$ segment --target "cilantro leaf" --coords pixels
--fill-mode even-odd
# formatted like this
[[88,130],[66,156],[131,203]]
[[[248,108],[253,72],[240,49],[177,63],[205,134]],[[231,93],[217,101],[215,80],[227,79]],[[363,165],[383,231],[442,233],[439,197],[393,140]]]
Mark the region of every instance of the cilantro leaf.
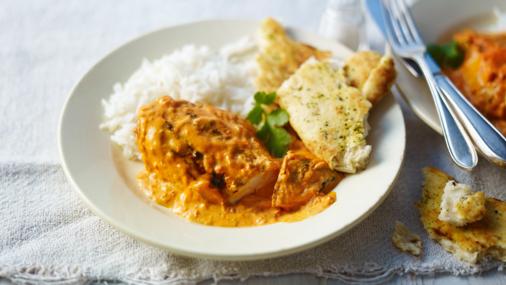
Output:
[[264,111],[260,105],[256,104],[253,109],[251,109],[247,116],[247,118],[252,124],[257,125],[262,122],[262,116],[264,112]]
[[283,127],[289,120],[289,114],[285,109],[277,108],[269,113],[265,110],[273,108],[263,108],[264,104],[267,106],[273,104],[276,97],[276,93],[257,92],[254,96],[255,101],[255,105],[250,111],[247,116],[247,120],[255,126],[257,130],[256,135],[264,144],[272,155],[278,157],[282,157],[285,155],[292,140],[291,136]]
[[270,138],[271,134],[271,130],[269,124],[265,123],[263,123],[258,129],[256,134],[258,138],[264,142],[265,144]]
[[257,104],[263,104],[268,105],[274,103],[274,101],[276,97],[276,93],[274,92],[268,93],[259,91],[254,94],[254,98]]
[[276,109],[267,115],[267,122],[272,126],[281,126],[285,125],[288,121],[289,119],[289,115],[287,111],[283,109]]
[[271,153],[272,154],[277,157],[282,157],[285,155],[292,140],[292,139],[289,133],[284,129],[280,127],[271,127],[271,136],[267,142],[267,147]]
[[439,44],[431,44],[427,46],[427,51],[434,59],[439,65],[452,68],[458,68],[462,63],[464,59],[465,53],[463,49],[459,46],[457,42],[453,41],[445,44],[437,45]]

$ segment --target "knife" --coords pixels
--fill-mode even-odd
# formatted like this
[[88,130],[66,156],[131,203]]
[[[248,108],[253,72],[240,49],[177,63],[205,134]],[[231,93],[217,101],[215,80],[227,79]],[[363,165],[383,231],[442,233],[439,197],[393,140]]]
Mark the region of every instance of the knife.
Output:
[[[367,9],[369,15],[383,34],[383,35],[386,40],[386,32],[384,24],[380,10],[381,0],[365,0],[365,5]],[[423,77],[423,74],[419,66],[414,61],[410,59],[402,58],[402,62],[411,74],[416,77]]]
[[499,166],[506,167],[506,139],[499,130],[473,106],[450,80],[444,75],[439,66],[430,55],[426,52],[425,57],[429,70],[434,76],[436,83],[444,98],[450,103],[464,127],[468,132],[474,143],[477,148],[485,158]]

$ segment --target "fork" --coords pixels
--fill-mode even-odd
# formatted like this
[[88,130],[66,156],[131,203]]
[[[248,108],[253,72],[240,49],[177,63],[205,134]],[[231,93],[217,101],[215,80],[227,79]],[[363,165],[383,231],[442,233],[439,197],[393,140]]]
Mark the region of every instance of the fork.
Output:
[[427,60],[431,60],[430,56],[426,52],[426,48],[418,32],[410,15],[406,13],[407,9],[398,9],[401,7],[406,7],[402,0],[392,0],[390,5],[384,2],[380,5],[386,30],[388,40],[395,53],[402,57],[414,60],[420,68],[429,86],[442,128],[445,141],[451,157],[456,164],[462,168],[470,170],[477,165],[478,159],[476,151],[462,124],[456,120],[456,116],[445,99],[437,86],[435,76]]
[[415,61],[425,61],[427,71],[433,75],[427,79],[427,81],[435,80],[435,84],[443,101],[453,117],[458,119],[480,153],[488,160],[502,167],[506,166],[506,138],[471,104],[453,84],[441,71],[439,67],[428,53],[425,52],[425,45],[416,27],[409,9],[403,0],[390,0],[391,6],[386,5],[386,12],[389,13],[390,24],[399,41],[405,49],[404,52],[410,52],[410,48],[414,50],[414,57],[423,58]]

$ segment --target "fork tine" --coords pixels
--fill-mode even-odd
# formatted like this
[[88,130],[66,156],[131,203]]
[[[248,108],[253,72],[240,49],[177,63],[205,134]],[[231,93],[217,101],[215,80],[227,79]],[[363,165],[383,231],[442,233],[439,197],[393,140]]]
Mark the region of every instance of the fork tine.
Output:
[[398,0],[399,7],[401,11],[401,13],[405,20],[410,31],[410,32],[417,44],[423,44],[423,41],[416,26],[409,8],[406,4],[405,0]]
[[395,42],[399,43],[400,45],[404,45],[406,44],[406,40],[403,35],[403,34],[400,29],[399,25],[397,21],[394,17],[392,13],[392,11],[388,1],[384,1],[382,7],[384,8],[382,9],[385,21],[385,24],[391,28],[387,30],[387,34],[390,36],[391,40],[395,38]]
[[407,23],[406,24],[406,19],[404,14],[401,10],[400,5],[398,0],[390,0],[391,6],[391,10],[392,8],[394,18],[396,19],[399,24],[400,28],[400,29],[406,39],[408,44],[412,44],[415,40],[415,39],[410,31],[410,30]]

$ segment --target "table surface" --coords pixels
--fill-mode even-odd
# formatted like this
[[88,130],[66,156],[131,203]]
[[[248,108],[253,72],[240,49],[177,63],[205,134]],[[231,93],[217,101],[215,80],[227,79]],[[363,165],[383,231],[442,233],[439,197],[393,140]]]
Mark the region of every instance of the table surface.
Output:
[[[152,5],[160,5],[164,9],[181,11],[181,13],[171,13],[171,17],[167,17],[160,20],[160,17],[146,17],[142,24],[129,23],[127,19],[115,19],[122,22],[125,33],[117,34],[113,33],[108,42],[104,42],[100,50],[89,51],[81,47],[76,47],[77,51],[88,58],[89,62],[81,61],[79,66],[74,66],[75,71],[70,76],[75,77],[60,83],[59,90],[70,90],[71,84],[93,64],[100,56],[129,39],[156,28],[204,19],[221,18],[244,18],[261,19],[268,15],[275,17],[287,24],[300,27],[312,31],[316,31],[320,17],[323,12],[327,1],[291,0],[245,0],[241,1],[213,0],[186,0],[184,1],[153,1]],[[459,277],[445,275],[431,276],[399,276],[389,281],[393,284],[506,284],[506,275],[502,272],[492,272],[481,276]],[[345,284],[339,280],[328,280],[308,275],[295,275],[272,277],[257,277],[246,280],[243,284]],[[100,5],[117,5],[119,9],[137,9],[142,11],[143,1],[138,0],[126,1],[110,1],[104,2],[96,0],[90,1],[67,1],[64,5],[73,6],[70,10],[81,11],[85,13],[100,13]],[[58,157],[56,148],[51,140],[45,153],[34,154],[35,159],[57,161]],[[15,4],[11,1],[3,4],[20,6],[18,11],[23,11],[25,17],[30,15],[30,6],[38,1],[25,1]],[[68,31],[68,37],[78,36],[89,37],[91,32],[82,29],[78,31]],[[18,153],[11,153],[8,147],[0,151],[0,157],[16,157]],[[64,4],[45,0],[44,4],[50,9],[55,9]],[[104,33],[114,31],[114,28],[103,26]],[[11,284],[8,280],[0,279],[0,284]],[[232,284],[238,281],[223,281],[222,284]],[[118,284],[108,280],[107,284]],[[0,8],[0,22],[3,14]],[[27,27],[16,27],[21,30]],[[213,283],[210,281],[203,284]],[[41,20],[45,20],[43,16]]]

